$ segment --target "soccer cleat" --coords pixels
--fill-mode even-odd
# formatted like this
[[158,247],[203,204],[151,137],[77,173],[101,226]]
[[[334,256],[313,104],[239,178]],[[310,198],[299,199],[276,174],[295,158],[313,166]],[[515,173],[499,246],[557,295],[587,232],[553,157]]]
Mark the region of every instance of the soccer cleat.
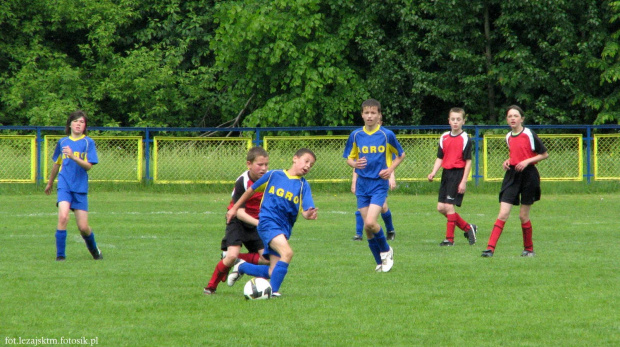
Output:
[[532,251],[524,250],[521,255],[521,257],[534,257],[535,255],[534,251]]
[[393,266],[393,250],[390,246],[389,251],[385,252],[381,252],[380,255],[382,263],[382,272],[389,272]]
[[239,266],[244,263],[246,261],[239,259],[238,258],[233,267],[228,275],[227,281],[227,285],[231,287],[243,276],[243,274],[239,272]]
[[215,289],[211,289],[207,287],[205,287],[203,293],[206,295],[211,295],[216,294],[216,290]]
[[56,261],[65,261],[66,257],[65,259],[65,256],[57,256]]
[[226,257],[227,253],[227,251],[222,251],[221,255],[221,259],[224,259]]
[[393,229],[392,231],[388,231],[387,234],[387,240],[394,240],[395,238],[395,232]]
[[493,257],[494,251],[492,250],[486,249],[488,250],[483,251],[481,255],[483,257]]
[[375,268],[375,272],[383,272],[382,269],[382,264],[377,264]]
[[355,241],[363,241],[363,239],[362,235],[357,235],[353,237],[352,240]]
[[274,298],[280,298],[282,296],[281,293],[277,292],[272,292],[271,297]]
[[438,245],[443,246],[453,246],[454,244],[454,242],[452,242],[446,239],[446,240],[443,241]]
[[476,242],[477,226],[474,224],[468,224],[470,225],[470,229],[467,236],[468,236],[469,245],[474,245]]
[[101,251],[98,248],[94,250],[89,250],[94,260],[102,260],[103,258]]

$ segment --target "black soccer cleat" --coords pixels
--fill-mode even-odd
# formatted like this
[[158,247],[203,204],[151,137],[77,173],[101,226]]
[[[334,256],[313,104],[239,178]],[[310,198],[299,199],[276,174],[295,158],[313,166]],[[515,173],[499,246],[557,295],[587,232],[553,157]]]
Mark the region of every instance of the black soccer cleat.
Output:
[[387,234],[387,240],[394,240],[395,238],[395,232],[393,229],[392,231],[388,231]]
[[454,242],[452,242],[446,239],[447,240],[442,241],[439,245],[440,246],[453,246],[454,244]]
[[535,255],[534,251],[532,251],[524,250],[521,255],[521,257],[534,257]]
[[469,240],[469,245],[474,245],[476,242],[477,226],[474,224],[468,224],[470,225],[470,229],[467,234],[468,242]]
[[56,261],[64,261],[66,260],[65,256],[57,256]]
[[488,250],[483,251],[481,255],[483,257],[493,257],[494,251],[492,250],[486,249]]
[[351,239],[354,241],[363,241],[363,239],[362,235],[356,235]]
[[94,260],[102,260],[103,258],[101,251],[98,248],[94,250],[89,250]]

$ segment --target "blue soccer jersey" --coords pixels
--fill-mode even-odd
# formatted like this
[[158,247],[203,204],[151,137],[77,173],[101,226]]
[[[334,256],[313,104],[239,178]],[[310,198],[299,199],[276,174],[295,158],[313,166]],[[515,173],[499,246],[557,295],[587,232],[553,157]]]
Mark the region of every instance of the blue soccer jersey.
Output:
[[261,204],[259,215],[259,232],[267,225],[272,225],[276,226],[285,232],[287,239],[290,237],[291,231],[300,211],[315,207],[314,204],[309,183],[302,177],[289,175],[287,171],[283,170],[273,170],[266,173],[252,185],[252,189],[259,192],[263,192],[263,198]]
[[69,146],[72,150],[74,155],[92,164],[98,164],[98,158],[95,143],[90,137],[83,135],[76,139],[70,137],[70,136],[60,139],[56,146],[52,159],[57,164],[61,165],[58,177],[58,189],[63,189],[71,192],[80,193],[88,193],[88,174],[86,170],[81,167],[73,160],[62,153],[62,147]]
[[367,166],[363,169],[355,169],[355,171],[360,177],[369,178],[379,178],[379,172],[387,168],[391,165],[394,155],[400,157],[404,152],[394,133],[386,128],[379,126],[374,132],[368,132],[365,127],[356,130],[351,133],[347,142],[343,155],[344,158],[356,160],[363,157],[367,158]]

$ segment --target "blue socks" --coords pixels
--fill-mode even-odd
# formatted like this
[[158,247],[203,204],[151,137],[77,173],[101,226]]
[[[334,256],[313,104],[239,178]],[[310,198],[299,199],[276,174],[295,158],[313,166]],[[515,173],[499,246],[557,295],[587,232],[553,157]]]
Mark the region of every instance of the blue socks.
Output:
[[380,252],[388,252],[390,247],[384,234],[382,228],[381,228],[379,232],[375,234],[374,233],[374,238],[379,246]]
[[355,212],[356,220],[356,235],[362,236],[362,233],[364,224],[363,219],[360,212],[358,211]]
[[278,261],[275,266],[272,272],[272,274],[270,282],[272,287],[273,292],[278,292],[282,282],[288,271],[288,268],[289,264],[282,261]]
[[387,212],[383,213],[381,213],[381,216],[385,224],[386,228],[387,231],[389,232],[394,231],[394,226],[393,226],[391,210],[388,209]]
[[379,246],[377,243],[376,237],[371,238],[373,239],[368,239],[368,241],[369,247],[375,259],[377,265],[381,264],[382,262],[380,256],[380,251]]
[[66,242],[66,238],[67,234],[66,230],[56,230],[55,237],[56,239],[57,257],[65,257]]
[[269,266],[267,265],[257,265],[246,262],[239,266],[239,272],[243,274],[247,274],[254,277],[258,277],[265,278],[269,279]]
[[93,251],[97,250],[97,244],[96,244],[94,232],[91,231],[91,234],[88,236],[82,236],[86,243],[86,245],[89,251]]

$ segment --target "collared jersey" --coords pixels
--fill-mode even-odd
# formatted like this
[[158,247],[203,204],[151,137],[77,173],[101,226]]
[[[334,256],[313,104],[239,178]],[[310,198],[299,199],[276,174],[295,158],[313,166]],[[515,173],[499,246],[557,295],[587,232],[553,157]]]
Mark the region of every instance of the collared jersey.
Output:
[[263,196],[260,208],[259,217],[259,224],[266,223],[272,223],[279,226],[284,230],[288,231],[289,235],[297,219],[300,210],[306,210],[314,207],[310,186],[304,177],[289,175],[287,171],[283,170],[271,170],[266,173],[252,185],[252,189],[259,192],[263,192]]
[[472,152],[472,142],[469,138],[468,134],[464,131],[457,135],[454,135],[449,131],[442,134],[439,141],[437,157],[443,160],[441,166],[445,169],[464,168],[467,160],[471,160]]
[[[510,131],[506,136],[506,141],[509,148],[510,155],[509,158],[509,164],[514,166],[522,161],[543,153],[548,151],[538,136],[528,128],[524,128],[519,134],[514,135]],[[538,164],[536,162],[532,164]]]
[[380,177],[379,172],[387,168],[391,165],[394,155],[400,157],[404,152],[394,133],[391,130],[378,126],[376,130],[372,132],[368,132],[365,127],[353,131],[349,137],[343,154],[343,158],[356,160],[366,156],[367,166],[363,169],[355,169],[355,171],[360,177],[371,178],[375,179]]
[[[246,191],[250,187],[253,185],[254,181],[250,178],[249,171],[247,171],[240,175],[237,179],[232,193],[232,197],[228,209],[232,207]],[[256,192],[241,206],[251,216],[257,219],[259,218],[260,205],[263,194],[264,193]]]
[[95,143],[90,137],[83,135],[75,139],[70,136],[64,137],[58,141],[52,158],[55,163],[61,165],[58,177],[58,189],[62,189],[77,193],[88,193],[88,172],[67,156],[62,153],[62,148],[66,146],[70,147],[74,155],[89,163],[94,164],[98,164],[98,158]]

